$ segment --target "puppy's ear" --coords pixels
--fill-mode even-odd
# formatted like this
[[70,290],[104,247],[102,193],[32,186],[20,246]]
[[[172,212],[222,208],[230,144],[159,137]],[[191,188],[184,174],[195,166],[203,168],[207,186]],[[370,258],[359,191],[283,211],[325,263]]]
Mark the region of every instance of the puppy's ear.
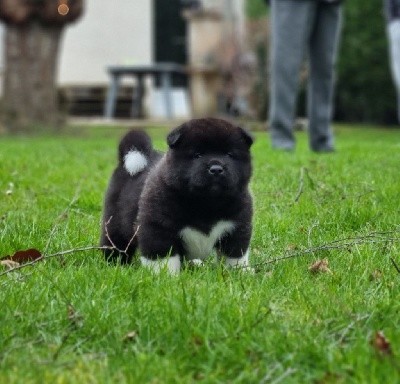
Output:
[[250,148],[254,141],[254,140],[253,136],[247,130],[243,128],[239,127],[239,129],[241,132],[241,134],[245,142]]
[[182,136],[182,131],[184,127],[183,125],[176,128],[169,133],[167,137],[167,143],[170,148],[174,148],[177,147]]

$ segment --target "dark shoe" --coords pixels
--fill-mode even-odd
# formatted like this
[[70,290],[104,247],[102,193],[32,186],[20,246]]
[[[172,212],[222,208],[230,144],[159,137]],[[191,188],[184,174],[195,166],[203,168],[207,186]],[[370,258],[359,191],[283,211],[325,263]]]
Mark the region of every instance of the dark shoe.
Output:
[[272,148],[275,150],[290,152],[294,151],[295,147],[295,145],[294,143],[286,142],[280,142],[276,143],[272,143]]
[[316,149],[312,148],[312,151],[316,153],[331,153],[335,152],[335,149],[332,147],[323,147],[325,148],[320,148]]

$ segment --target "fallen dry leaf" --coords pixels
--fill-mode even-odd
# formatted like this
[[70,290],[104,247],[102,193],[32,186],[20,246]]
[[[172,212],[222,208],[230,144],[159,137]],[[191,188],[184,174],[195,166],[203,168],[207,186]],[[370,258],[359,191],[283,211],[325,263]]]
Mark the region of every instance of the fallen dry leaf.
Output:
[[75,308],[70,303],[67,307],[67,311],[68,319],[72,321],[75,319],[77,314]]
[[132,332],[128,332],[123,338],[123,341],[126,342],[132,341],[136,339],[138,335],[136,331],[130,331]]
[[8,197],[9,196],[13,193],[14,187],[14,185],[11,181],[8,185],[8,188],[5,193]]
[[75,308],[72,304],[68,304],[67,309],[67,314],[68,318],[71,323],[72,324],[77,327],[80,327],[82,324],[83,317],[77,312]]
[[204,345],[204,341],[202,337],[197,335],[194,335],[192,338],[192,343],[196,346],[202,346]]
[[40,259],[42,256],[41,252],[34,248],[26,250],[20,251],[15,252],[14,255],[10,256],[8,255],[0,259],[1,260],[8,260],[16,262],[20,264],[24,264],[28,262]]
[[298,245],[296,244],[288,244],[285,249],[285,250],[290,252],[291,251],[295,251],[299,249]]
[[311,265],[308,269],[311,273],[328,273],[332,274],[332,271],[329,269],[328,264],[329,264],[328,259],[324,258],[326,259],[318,260]]
[[12,269],[17,267],[21,265],[19,263],[12,260],[6,259],[0,261],[0,265],[4,266],[9,269]]
[[323,377],[315,381],[316,384],[336,384],[343,383],[345,382],[344,378],[339,375],[339,374],[332,372],[327,372]]
[[384,331],[377,331],[374,336],[371,342],[372,346],[376,349],[375,350],[385,355],[391,355],[392,351],[390,343],[386,338],[383,332]]
[[383,274],[381,270],[377,269],[375,270],[370,274],[369,279],[371,281],[375,281],[380,280],[383,276]]

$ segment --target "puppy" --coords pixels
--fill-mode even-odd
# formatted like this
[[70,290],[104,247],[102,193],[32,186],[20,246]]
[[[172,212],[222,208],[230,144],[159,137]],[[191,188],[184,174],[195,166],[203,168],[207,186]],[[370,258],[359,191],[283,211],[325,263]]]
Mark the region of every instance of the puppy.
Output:
[[137,247],[140,251],[142,264],[157,271],[165,267],[173,274],[178,273],[184,259],[199,263],[216,249],[218,257],[223,259],[226,265],[247,267],[249,262],[249,246],[252,230],[252,200],[248,187],[252,171],[250,149],[253,139],[245,130],[221,119],[207,118],[192,120],[173,130],[167,137],[168,151],[163,155],[153,149],[149,138],[143,131],[131,131],[121,140],[119,148],[119,164],[111,179],[105,199],[102,227],[101,246],[111,246],[128,251],[120,254],[115,250],[105,250],[106,259],[120,258],[123,263],[129,262]]
[[[118,157],[118,165],[113,173],[105,196],[101,232],[100,246],[115,248],[104,250],[105,258],[110,261],[118,259],[124,264],[131,262],[132,257],[137,247],[138,243],[136,232],[138,209],[140,196],[149,171],[162,157],[161,153],[153,150],[151,141],[149,137],[145,132],[133,130],[124,135],[119,144]],[[117,250],[125,251],[119,253]]]

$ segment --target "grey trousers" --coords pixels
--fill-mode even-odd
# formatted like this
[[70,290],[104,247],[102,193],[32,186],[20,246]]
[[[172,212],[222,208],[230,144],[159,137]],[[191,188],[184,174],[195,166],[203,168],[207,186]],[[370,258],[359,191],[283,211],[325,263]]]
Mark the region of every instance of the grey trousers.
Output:
[[271,0],[271,32],[272,36],[270,50],[270,69],[271,73],[270,92],[269,125],[273,147],[282,149],[291,150],[295,145],[293,130],[296,108],[296,102],[299,83],[300,71],[305,58],[309,60],[308,98],[309,140],[311,149],[315,151],[330,151],[334,149],[334,141],[331,126],[333,96],[334,90],[335,65],[341,25],[342,6],[337,4],[330,4],[314,0]]

